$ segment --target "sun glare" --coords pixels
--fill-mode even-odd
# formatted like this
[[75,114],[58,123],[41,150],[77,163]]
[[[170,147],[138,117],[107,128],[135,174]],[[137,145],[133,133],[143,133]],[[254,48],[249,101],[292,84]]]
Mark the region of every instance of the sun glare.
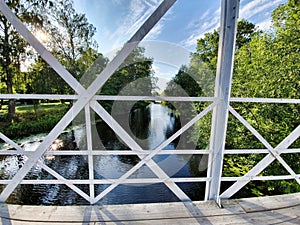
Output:
[[39,30],[35,32],[35,36],[40,42],[44,43],[48,41],[49,37],[46,33],[40,30]]

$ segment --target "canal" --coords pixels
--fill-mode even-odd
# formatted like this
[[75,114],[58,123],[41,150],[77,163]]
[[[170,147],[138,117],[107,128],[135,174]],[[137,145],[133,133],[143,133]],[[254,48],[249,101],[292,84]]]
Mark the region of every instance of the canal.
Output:
[[[146,106],[134,108],[127,117],[123,115],[115,115],[115,118],[143,149],[153,150],[179,129],[181,125],[179,116],[176,116],[176,111],[166,105],[151,103]],[[20,185],[9,198],[7,203],[20,204],[49,205],[84,205],[89,204],[86,200],[81,197],[64,185],[54,184],[35,185],[35,184],[25,185]],[[136,203],[165,202],[178,201],[177,197],[162,183],[155,184],[127,184],[120,185],[98,202],[97,204],[117,204]],[[95,179],[116,179],[120,177],[134,166],[141,159],[136,156],[116,155],[100,155],[93,158],[94,176]],[[171,177],[192,177],[200,175],[199,168],[200,156],[184,155],[157,155],[152,159]],[[87,156],[54,156],[48,155],[41,158],[44,163],[67,179],[88,179],[89,177]],[[93,125],[93,150],[129,150],[128,146],[102,121]],[[81,127],[71,130],[60,135],[52,145],[50,150],[77,150],[87,149],[86,144],[85,127]],[[1,156],[0,161],[0,179],[4,180],[11,179],[22,166],[26,160],[26,156],[18,155],[12,156]],[[177,183],[192,200],[203,200],[205,183]],[[24,179],[56,179],[51,175],[38,166],[34,166]],[[44,137],[36,136],[29,139],[25,140],[21,144],[24,150],[29,151],[34,151]],[[157,178],[155,174],[145,165],[129,177],[131,178]],[[182,140],[178,139],[168,145],[164,150],[175,150]],[[95,195],[99,194],[110,185],[95,185]],[[75,185],[85,192],[89,194],[89,185]],[[4,185],[0,185],[0,190],[4,189]],[[205,176],[205,171],[201,174]]]

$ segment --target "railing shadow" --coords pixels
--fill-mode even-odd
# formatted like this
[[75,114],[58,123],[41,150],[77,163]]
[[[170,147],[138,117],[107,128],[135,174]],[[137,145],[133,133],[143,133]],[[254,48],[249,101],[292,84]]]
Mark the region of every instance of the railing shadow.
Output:
[[[101,212],[100,213],[99,206],[95,206],[91,205],[86,207],[83,218],[83,222],[82,225],[89,225],[91,221],[92,222],[96,222],[102,224],[100,225],[104,225],[108,222],[114,222],[114,223],[119,225],[123,225],[123,224],[113,213],[108,210],[104,208],[101,208]],[[98,221],[92,221],[92,213],[95,213],[97,220]],[[106,219],[103,217],[103,213],[108,219]]]
[[[174,219],[174,223],[178,222],[178,219],[194,219],[193,225],[197,223],[203,225],[214,225],[210,221],[192,201],[189,202],[183,202],[183,204],[190,214],[188,217],[184,218],[177,218],[175,217],[173,218],[168,215],[164,218],[155,217],[140,219],[142,218],[130,218],[130,217],[127,219],[123,218],[119,218],[111,211],[106,207],[96,206],[87,206],[84,213],[82,225],[87,225],[91,223],[89,222],[96,222],[101,224],[112,223],[119,225],[122,225],[126,223],[132,223],[130,222],[136,223],[143,222],[147,221],[152,223],[153,222],[158,221],[162,222],[165,220],[169,221]],[[95,219],[92,214],[96,215],[97,221],[95,221]],[[125,204],[124,207],[126,207]]]
[[243,209],[243,213],[236,214],[236,212],[232,208],[228,207],[227,208],[225,204],[225,209],[231,212],[235,215],[239,217],[247,223],[252,224],[287,224],[285,223],[292,224],[300,224],[300,216],[296,215],[295,216],[297,217],[294,217],[280,213],[279,210],[284,209],[291,209],[295,207],[298,207],[298,213],[300,210],[300,203],[297,205],[290,205],[278,207],[274,206],[275,207],[269,208],[265,207],[260,204],[257,204],[253,202],[242,199],[243,203],[239,203],[239,206]]
[[[64,217],[57,217],[53,208],[47,208],[40,211],[46,216],[39,219],[34,218],[34,211],[32,220],[24,218],[18,218],[16,210],[22,210],[22,207],[11,208],[6,204],[0,204],[0,224],[5,225],[11,225],[16,221],[28,224],[32,222],[61,224],[66,223],[73,223],[85,225],[96,223],[99,224],[115,224],[120,225],[133,223],[137,224],[142,223],[167,224],[171,222],[171,224],[190,222],[194,224],[208,225],[219,224],[230,220],[230,224],[258,224],[300,224],[300,215],[296,214],[300,211],[300,203],[294,201],[289,204],[278,204],[276,207],[276,201],[274,201],[274,205],[270,204],[269,200],[266,201],[268,205],[264,205],[264,201],[257,202],[245,199],[233,201],[224,202],[224,208],[220,209],[214,208],[212,213],[209,212],[212,205],[209,203],[203,205],[193,202],[185,202],[178,204],[177,212],[186,209],[185,213],[177,214],[174,210],[174,214],[170,215],[169,205],[161,207],[161,209],[156,209],[154,204],[153,208],[143,205],[140,208],[135,206],[125,205],[122,212],[122,206],[113,207],[112,205],[94,205],[82,206],[81,210],[75,209],[74,213],[80,213],[80,215],[74,215],[74,219],[70,214],[64,221]],[[59,215],[64,215],[60,210]],[[142,214],[140,210],[144,210]],[[22,215],[20,212],[19,217]]]
[[204,215],[201,211],[193,202],[189,201],[188,202],[184,202],[184,205],[188,211],[189,211],[192,216],[199,224],[204,225],[212,225],[212,224],[208,218],[204,216]]
[[12,225],[10,218],[10,213],[7,205],[5,204],[1,204],[0,219],[2,225]]

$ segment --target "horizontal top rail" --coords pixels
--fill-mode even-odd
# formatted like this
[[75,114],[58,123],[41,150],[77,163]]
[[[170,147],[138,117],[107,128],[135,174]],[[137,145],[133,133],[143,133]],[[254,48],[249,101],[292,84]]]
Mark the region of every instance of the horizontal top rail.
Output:
[[300,99],[296,99],[280,98],[240,98],[232,97],[231,99],[230,97],[230,102],[241,102],[258,103],[287,103],[296,104],[300,104]]
[[[130,101],[172,101],[203,102],[211,102],[216,100],[216,97],[188,97],[166,96],[131,96],[109,95],[95,95],[93,100],[107,100]],[[43,100],[47,99],[68,100],[77,100],[79,97],[79,95],[67,95],[45,94],[0,94],[0,99],[34,99]],[[231,102],[237,102],[244,103],[242,102],[257,103],[281,103],[300,104],[300,99],[278,98],[248,98],[236,97],[232,97],[228,100]]]
[[[189,102],[198,101],[204,101],[211,102],[216,100],[216,98],[214,97],[187,97],[165,96],[140,96],[110,95],[95,95],[92,100],[96,100],[127,101],[185,101]],[[60,100],[58,99],[67,100],[76,100],[80,97],[77,95],[66,95],[34,94],[0,94],[0,99],[40,99],[38,100],[47,99],[55,99]]]
[[[54,151],[52,150],[46,151],[44,155],[88,155],[90,154],[96,156],[97,155],[146,155],[151,154],[152,150],[146,150],[142,151],[136,150],[94,150],[89,154],[88,149],[82,149],[80,150],[64,150]],[[212,151],[203,149],[204,150],[183,149],[185,150],[176,149],[178,150],[164,150],[157,153],[157,155],[191,155],[189,154],[196,155],[206,155],[211,154]],[[267,149],[225,149],[223,154],[268,154],[270,151]],[[0,155],[14,155],[21,153],[14,150],[0,150]],[[300,153],[300,149],[296,148],[290,149],[276,149],[279,151],[284,151],[285,154],[296,153]],[[29,155],[35,151],[22,151],[22,153]]]

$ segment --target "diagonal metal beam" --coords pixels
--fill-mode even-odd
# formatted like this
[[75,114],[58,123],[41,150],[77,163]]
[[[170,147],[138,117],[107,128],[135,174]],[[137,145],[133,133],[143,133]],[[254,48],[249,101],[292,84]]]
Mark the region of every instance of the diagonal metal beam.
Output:
[[11,146],[15,148],[17,151],[19,153],[23,154],[24,152],[22,148],[17,144],[9,138],[2,133],[0,131],[0,139],[1,139]]
[[54,170],[47,166],[39,160],[38,160],[37,164],[43,169],[49,173],[50,174],[54,176],[58,181],[62,181],[63,183],[64,184],[88,201],[90,202],[91,200],[90,196],[89,196],[79,188],[70,181],[65,178],[58,173]]
[[[0,196],[0,202],[5,202],[10,195],[26,175],[32,167],[44,153],[48,147],[58,136],[84,107],[94,96],[97,92],[117,69],[128,56],[160,19],[177,0],[164,0],[148,19],[145,22],[137,32],[133,36],[124,46],[120,51],[118,55],[114,57],[114,58],[86,90],[80,94],[78,100],[73,106],[58,123],[51,131],[40,145],[32,155],[14,177],[11,181],[5,188],[2,192]],[[0,0],[1,6],[4,7],[6,6],[6,11],[11,11],[6,5],[3,0]],[[9,14],[9,16],[16,17],[12,12],[12,15]]]
[[[246,174],[242,177],[249,178],[254,177],[258,175],[260,173],[269,165],[276,159],[272,153],[270,153],[266,156],[257,164]],[[284,149],[287,149],[293,142],[299,138],[300,134],[300,125],[292,132],[279,144],[278,144],[274,150],[275,151],[277,155],[279,155],[284,152]],[[246,180],[238,181],[236,182],[220,195],[220,198],[225,199],[229,198],[237,192],[242,188],[248,183],[250,182],[250,178]],[[294,176],[296,179],[297,177]]]

